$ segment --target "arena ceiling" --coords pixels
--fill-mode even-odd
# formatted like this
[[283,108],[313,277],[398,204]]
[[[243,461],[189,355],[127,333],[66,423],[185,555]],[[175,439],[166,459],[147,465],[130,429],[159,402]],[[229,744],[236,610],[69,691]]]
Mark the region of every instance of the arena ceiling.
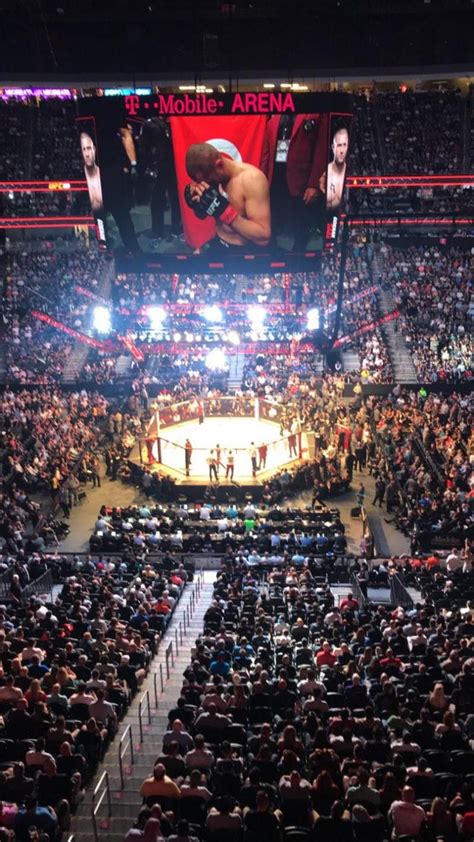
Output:
[[105,82],[110,74],[142,79],[172,72],[190,77],[209,72],[238,76],[256,70],[278,70],[289,75],[297,71],[338,74],[342,69],[433,68],[468,71],[472,61],[472,32],[474,20],[474,2],[470,0],[295,0],[132,0],[0,0],[0,42],[3,78],[36,80],[34,74],[75,75],[79,80],[102,74]]

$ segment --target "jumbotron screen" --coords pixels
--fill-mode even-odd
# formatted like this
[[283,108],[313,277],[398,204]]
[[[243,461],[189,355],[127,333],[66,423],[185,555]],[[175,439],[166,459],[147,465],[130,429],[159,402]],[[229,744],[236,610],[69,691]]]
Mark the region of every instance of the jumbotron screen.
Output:
[[124,245],[127,250],[158,254],[201,254],[220,261],[239,255],[298,255],[321,250],[325,239],[335,237],[337,217],[343,207],[345,182],[350,158],[351,98],[343,94],[298,94],[286,93],[203,95],[127,96],[119,99],[91,98],[78,101],[78,145],[100,243],[109,247]]

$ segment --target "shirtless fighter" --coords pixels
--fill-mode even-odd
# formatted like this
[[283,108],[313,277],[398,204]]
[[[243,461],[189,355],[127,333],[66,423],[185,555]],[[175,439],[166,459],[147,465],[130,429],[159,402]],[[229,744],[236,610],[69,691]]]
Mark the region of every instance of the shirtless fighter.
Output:
[[186,155],[186,170],[192,181],[185,188],[184,195],[185,201],[200,220],[212,216],[216,222],[217,236],[210,246],[219,250],[239,251],[244,247],[252,243],[254,248],[263,247],[269,243],[271,235],[271,219],[268,181],[265,175],[256,167],[246,163],[235,161],[221,155],[215,147],[207,143],[191,144]]
[[327,175],[325,171],[320,179],[320,188],[323,193],[326,193],[326,207],[331,210],[335,210],[341,205],[346,169],[346,161],[349,143],[348,129],[344,128],[340,128],[335,132],[332,144],[333,156],[333,161],[328,164]]
[[84,163],[84,169],[92,211],[97,213],[103,210],[103,202],[102,191],[99,166],[96,163],[96,150],[95,145],[90,135],[86,132],[81,132],[80,137],[81,150]]

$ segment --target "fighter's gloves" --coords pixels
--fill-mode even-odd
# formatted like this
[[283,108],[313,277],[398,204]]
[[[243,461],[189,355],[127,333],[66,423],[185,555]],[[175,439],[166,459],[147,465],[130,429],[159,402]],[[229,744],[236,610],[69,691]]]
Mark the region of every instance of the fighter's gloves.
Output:
[[192,209],[194,213],[199,219],[203,220],[207,218],[207,214],[204,208],[201,208],[200,203],[196,198],[195,200],[190,183],[185,188],[184,193],[184,197],[188,207]]
[[189,184],[185,189],[185,198],[187,203],[193,210],[198,218],[203,219],[207,216],[217,218],[225,224],[230,225],[234,222],[238,215],[237,211],[234,210],[226,198],[214,187],[209,187],[205,189],[198,201],[194,201],[188,198],[192,194]]

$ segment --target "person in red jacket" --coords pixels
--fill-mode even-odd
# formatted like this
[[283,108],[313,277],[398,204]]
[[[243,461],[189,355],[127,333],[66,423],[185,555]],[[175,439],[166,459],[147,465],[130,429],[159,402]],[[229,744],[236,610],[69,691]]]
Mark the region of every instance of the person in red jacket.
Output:
[[346,598],[342,600],[339,607],[341,612],[348,611],[354,611],[358,609],[358,601],[354,597],[352,593],[348,593]]
[[289,233],[293,240],[292,250],[299,252],[304,251],[309,240],[311,227],[315,222],[315,202],[321,194],[319,182],[326,167],[327,153],[327,115],[312,114],[286,115],[271,116],[267,123],[261,159],[261,168],[267,177],[269,183],[272,214],[272,231],[274,235]]
[[337,660],[337,657],[332,653],[330,644],[328,641],[324,641],[322,645],[322,649],[316,654],[316,662],[318,667],[326,666],[333,667]]

